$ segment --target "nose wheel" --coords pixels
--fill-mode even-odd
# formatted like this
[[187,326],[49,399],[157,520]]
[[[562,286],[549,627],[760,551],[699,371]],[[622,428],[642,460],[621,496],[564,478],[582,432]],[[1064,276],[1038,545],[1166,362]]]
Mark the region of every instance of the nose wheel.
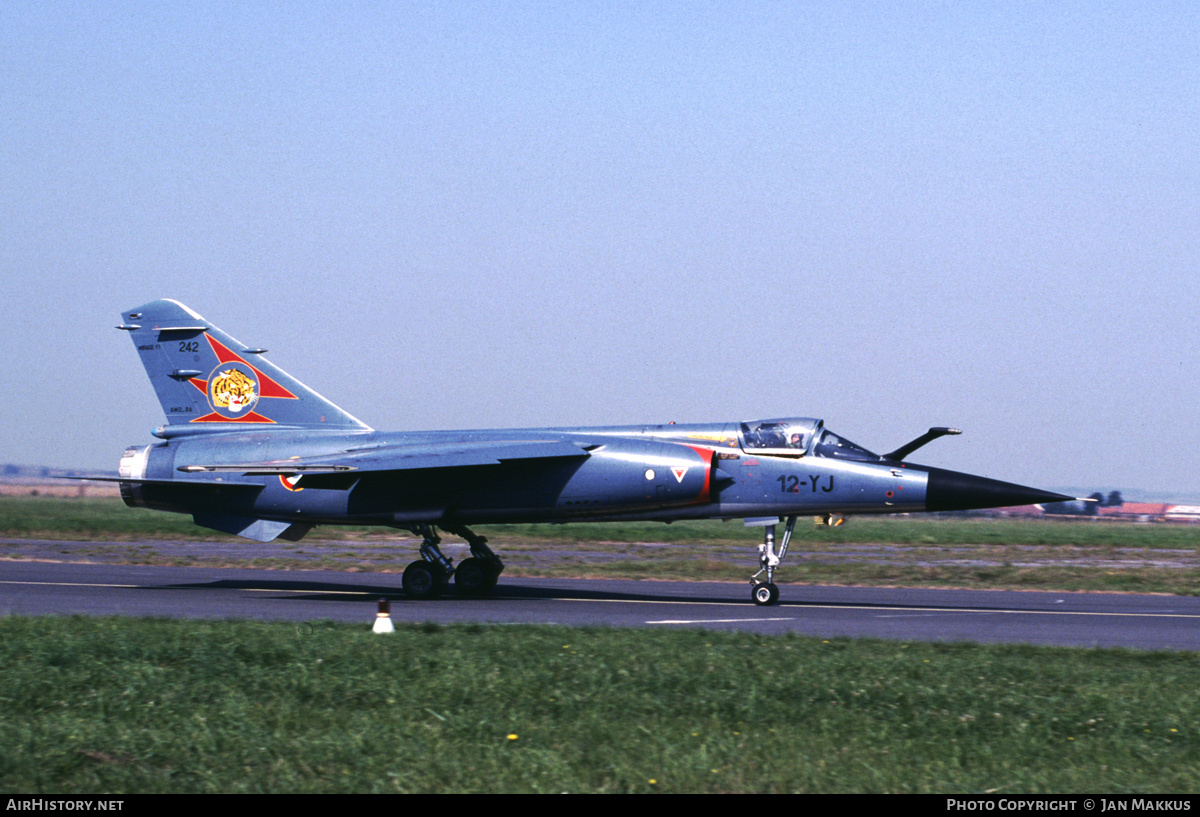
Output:
[[752,598],[755,604],[759,606],[769,606],[777,604],[779,599],[779,589],[773,582],[759,582],[754,584],[752,591]]
[[[779,590],[773,581],[775,571],[786,554],[795,527],[797,516],[791,516],[787,518],[782,541],[776,552],[775,525],[769,524],[765,526],[763,543],[759,546],[760,560],[760,569],[751,579],[753,602],[759,606],[769,606],[777,604],[779,600]],[[758,577],[766,573],[766,581],[758,581]],[[777,519],[768,521],[777,522]]]

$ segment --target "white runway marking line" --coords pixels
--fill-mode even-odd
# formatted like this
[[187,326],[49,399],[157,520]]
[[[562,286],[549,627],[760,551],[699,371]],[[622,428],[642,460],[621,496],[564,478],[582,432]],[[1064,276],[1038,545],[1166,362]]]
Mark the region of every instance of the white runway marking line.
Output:
[[705,619],[683,620],[657,620],[645,621],[644,623],[650,625],[679,625],[702,624],[733,623],[748,623],[769,622],[792,621],[798,620],[794,617],[777,617],[775,618],[750,618],[728,619]]
[[[890,619],[913,618],[920,618],[937,617],[940,613],[905,613],[907,614],[884,615],[874,616],[878,619]],[[959,611],[950,611],[954,613]]]
[[594,603],[633,604],[676,605],[712,606],[744,607],[746,602],[720,601],[670,600],[640,599],[592,599],[561,597],[553,597],[544,600],[552,601]]
[[1123,612],[1044,610],[956,608],[933,608],[854,605],[814,605],[802,603],[798,605],[806,609],[892,611],[900,615],[890,616],[880,615],[876,618],[901,617],[931,616],[938,614],[1003,614],[1018,615],[1123,617],[1200,619],[1200,613],[1186,613]]
[[[809,604],[801,602],[789,602],[778,605],[782,607],[794,607],[806,610],[850,610],[892,612],[898,614],[893,616],[879,615],[878,618],[899,617],[928,617],[940,614],[994,614],[1072,616],[1134,617],[1200,619],[1200,613],[1141,612],[1137,611],[1122,612],[1048,610],[994,609],[939,607],[906,607],[875,605],[826,604]],[[747,603],[739,601],[702,601],[627,599],[585,599],[556,597],[546,600],[567,602],[712,606],[745,607]]]
[[328,594],[359,595],[375,597],[379,596],[379,593],[371,593],[364,591],[349,591],[306,589],[270,588],[262,588],[249,587],[245,588],[221,588],[224,589],[233,589],[248,592],[279,593],[296,594]]
[[[959,614],[1003,614],[1026,615],[1144,617],[1159,618],[1200,618],[1200,614],[1129,612],[1103,612],[1047,610],[894,607],[861,605],[819,605],[799,603],[780,605],[808,610],[830,610],[893,611],[892,615],[882,614],[874,617],[880,619],[931,617]],[[601,602],[608,603],[744,607],[746,602],[717,602],[665,600],[579,599],[558,597],[549,600],[571,602]],[[643,623],[650,625],[658,624],[669,625],[767,622],[772,621],[796,621],[798,616],[775,618],[647,620]]]

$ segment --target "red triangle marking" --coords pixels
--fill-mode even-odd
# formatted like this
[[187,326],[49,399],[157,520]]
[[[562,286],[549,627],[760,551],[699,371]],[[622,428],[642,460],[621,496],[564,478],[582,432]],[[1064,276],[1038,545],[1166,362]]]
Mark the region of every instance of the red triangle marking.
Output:
[[273,424],[276,422],[268,418],[255,412],[251,412],[243,417],[236,418],[231,418],[222,416],[215,412],[188,421],[193,423],[202,422],[250,423],[268,423]]
[[259,396],[269,398],[298,399],[295,395],[278,383],[264,374],[257,368],[229,349],[206,332],[205,337],[209,342],[220,363],[239,362],[253,370],[259,379]]

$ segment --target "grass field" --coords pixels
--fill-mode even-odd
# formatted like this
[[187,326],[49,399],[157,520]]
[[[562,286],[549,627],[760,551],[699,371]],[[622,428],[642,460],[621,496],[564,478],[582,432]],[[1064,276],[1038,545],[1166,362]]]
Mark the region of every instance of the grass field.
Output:
[[689,631],[585,630],[546,627],[416,626],[383,637],[349,626],[67,618],[33,619],[0,618],[0,791],[25,793],[242,792],[1193,792],[1200,788],[1200,658],[1191,654],[850,641]]

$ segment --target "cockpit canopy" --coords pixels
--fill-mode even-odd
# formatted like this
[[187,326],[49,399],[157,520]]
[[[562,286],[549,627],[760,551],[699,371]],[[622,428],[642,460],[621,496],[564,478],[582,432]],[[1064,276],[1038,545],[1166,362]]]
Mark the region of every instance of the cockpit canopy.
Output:
[[741,445],[743,450],[749,453],[763,453],[790,456],[802,456],[807,453],[813,439],[823,428],[823,421],[809,418],[789,418],[755,421],[741,424]]
[[741,423],[741,449],[747,453],[779,456],[800,457],[808,455],[878,463],[882,457],[825,429],[823,420],[808,418],[782,418]]

